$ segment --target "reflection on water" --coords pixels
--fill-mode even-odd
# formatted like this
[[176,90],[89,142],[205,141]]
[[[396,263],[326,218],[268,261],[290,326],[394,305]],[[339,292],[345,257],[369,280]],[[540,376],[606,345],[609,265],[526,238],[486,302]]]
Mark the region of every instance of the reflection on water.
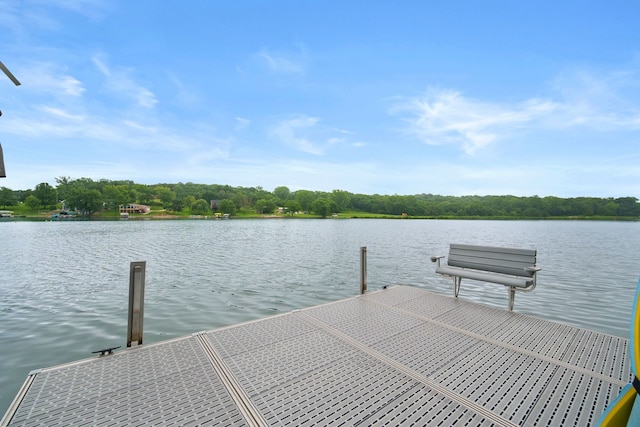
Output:
[[[640,223],[631,222],[545,221],[342,220],[235,220],[223,221],[4,222],[0,223],[0,293],[0,414],[4,412],[30,370],[90,357],[92,351],[126,343],[129,262],[147,260],[145,301],[144,342],[149,343],[352,296],[359,290],[359,247],[368,246],[368,285],[370,292],[386,285],[410,284],[451,296],[450,280],[437,276],[428,256],[447,253],[450,242],[502,246],[537,248],[540,271],[538,288],[531,293],[516,294],[515,311],[627,337],[632,297],[640,271]],[[501,286],[462,281],[461,297],[506,309],[507,291]]]

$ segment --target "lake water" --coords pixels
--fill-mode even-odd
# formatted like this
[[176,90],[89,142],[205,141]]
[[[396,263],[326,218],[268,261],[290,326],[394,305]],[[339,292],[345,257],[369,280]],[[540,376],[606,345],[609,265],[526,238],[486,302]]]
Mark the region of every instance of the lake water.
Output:
[[[447,253],[449,242],[538,249],[539,285],[532,293],[516,293],[515,311],[621,336],[627,337],[633,296],[640,272],[640,222],[543,221],[343,220],[186,220],[174,221],[46,222],[0,221],[0,416],[4,413],[30,371],[93,356],[91,351],[126,344],[129,268],[131,261],[146,261],[144,344],[349,297],[359,292],[361,246],[367,246],[369,291],[388,285],[409,284],[452,296],[450,280],[436,275],[428,256]],[[463,281],[460,297],[502,308],[508,306],[505,287]]]

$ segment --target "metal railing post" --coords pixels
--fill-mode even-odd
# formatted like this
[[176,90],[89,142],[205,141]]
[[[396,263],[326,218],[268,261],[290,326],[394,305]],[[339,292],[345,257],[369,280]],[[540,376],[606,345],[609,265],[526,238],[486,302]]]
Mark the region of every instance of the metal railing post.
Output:
[[140,261],[138,262],[131,262],[130,267],[130,278],[128,328],[127,335],[127,347],[141,345],[143,341],[143,326],[144,292],[145,279],[146,261]]
[[6,177],[6,173],[4,164],[2,147],[0,143],[0,178],[4,178]]
[[365,294],[367,290],[367,248],[363,246],[360,249],[360,294]]

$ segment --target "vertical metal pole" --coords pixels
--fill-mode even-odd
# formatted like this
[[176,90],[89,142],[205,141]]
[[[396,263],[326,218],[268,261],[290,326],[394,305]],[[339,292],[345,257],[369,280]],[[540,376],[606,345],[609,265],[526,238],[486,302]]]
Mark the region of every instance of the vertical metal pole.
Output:
[[146,261],[140,261],[138,262],[131,262],[130,267],[130,277],[129,308],[127,339],[127,347],[141,345],[143,341],[143,316]]
[[0,143],[0,176],[1,178],[5,178],[6,176],[5,168],[4,164],[2,147]]
[[364,246],[360,248],[360,293],[365,295],[367,288],[367,248]]

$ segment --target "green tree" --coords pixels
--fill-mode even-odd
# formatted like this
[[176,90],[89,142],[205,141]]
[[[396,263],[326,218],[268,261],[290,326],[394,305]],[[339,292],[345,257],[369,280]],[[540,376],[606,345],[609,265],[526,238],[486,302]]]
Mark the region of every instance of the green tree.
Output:
[[276,207],[276,204],[274,200],[269,198],[270,199],[260,199],[256,201],[255,206],[256,211],[262,214],[269,213],[273,213]]
[[335,204],[336,208],[336,212],[342,212],[348,210],[350,206],[351,198],[351,194],[346,191],[334,189],[331,194],[331,199]]
[[34,211],[38,209],[42,204],[42,203],[37,197],[33,195],[28,195],[30,196],[27,196],[24,203],[26,204],[31,211]]
[[370,197],[370,212],[375,213],[386,213],[386,197],[378,194],[374,194],[374,195]]
[[139,184],[134,186],[134,188],[137,194],[137,200],[142,204],[147,205],[151,205],[153,201],[154,197],[154,187],[145,185]]
[[185,197],[184,196],[183,202],[184,206],[188,208],[191,213],[193,213],[192,210],[193,205],[196,201],[197,200],[193,195],[189,195]]
[[78,211],[90,215],[101,209],[103,201],[103,196],[97,189],[88,189],[80,187],[75,187],[70,192],[67,198],[67,205],[74,208]]
[[191,206],[191,213],[195,215],[205,215],[209,213],[210,211],[209,204],[206,200],[202,199],[197,199]]
[[335,211],[335,205],[333,201],[327,198],[319,198],[314,201],[312,205],[312,209],[315,214],[319,215],[323,218],[325,218],[333,212]]
[[71,185],[71,181],[72,181],[70,177],[65,177],[61,176],[56,178],[55,179],[57,185],[56,189],[58,193],[58,196],[60,200],[65,200],[67,196],[67,194],[70,189]]
[[292,216],[297,212],[301,210],[301,207],[299,203],[295,200],[288,200],[285,204],[285,212],[288,214]]
[[221,212],[227,214],[232,215],[236,213],[236,206],[234,202],[232,200],[228,199],[224,199],[219,202],[218,207]]
[[173,201],[170,206],[170,209],[174,212],[181,212],[184,208],[185,207],[184,198],[180,198],[176,197]]
[[8,206],[13,206],[17,204],[17,197],[14,192],[10,189],[6,187],[0,187],[0,204],[4,209]]
[[613,201],[610,201],[603,206],[598,209],[598,213],[601,215],[610,216],[616,216],[618,212],[619,207],[618,204]]
[[637,198],[633,197],[625,197],[621,198],[614,199],[619,208],[617,214],[621,216],[640,216],[640,205]]
[[176,193],[166,186],[156,186],[155,189],[156,196],[161,200],[164,209],[170,209],[172,205],[176,198]]
[[316,197],[312,191],[306,190],[297,190],[294,196],[296,201],[300,204],[301,210],[307,212],[312,210],[312,204]]
[[291,195],[291,193],[288,187],[284,186],[279,186],[274,189],[273,193],[279,205],[284,205],[285,201],[290,199]]
[[356,194],[351,197],[351,204],[353,209],[364,212],[372,212],[371,207],[372,203],[371,202],[371,197],[367,195],[361,194]]
[[58,201],[58,197],[56,189],[47,183],[44,182],[37,185],[34,190],[33,195],[39,199],[41,203],[43,208],[54,208]]
[[117,213],[119,210],[119,206],[128,204],[136,201],[134,197],[135,192],[130,189],[128,185],[105,185],[103,191],[105,200],[107,200],[113,210],[114,209]]

